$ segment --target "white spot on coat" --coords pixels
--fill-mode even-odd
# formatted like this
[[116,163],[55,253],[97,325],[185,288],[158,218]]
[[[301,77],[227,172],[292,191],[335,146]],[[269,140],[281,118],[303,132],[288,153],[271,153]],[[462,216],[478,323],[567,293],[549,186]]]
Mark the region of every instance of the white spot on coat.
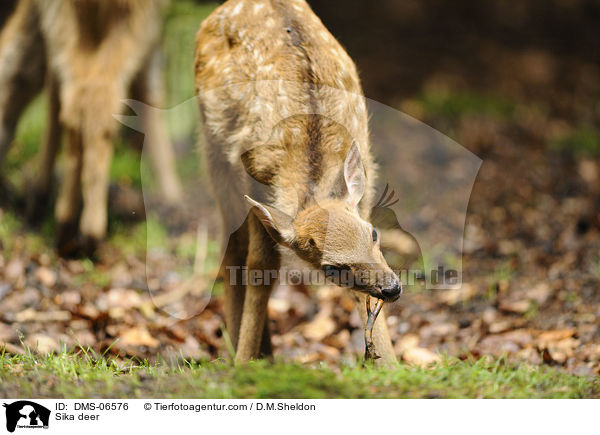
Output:
[[233,10],[231,15],[234,16],[238,14],[241,10],[243,6],[243,3],[240,2]]

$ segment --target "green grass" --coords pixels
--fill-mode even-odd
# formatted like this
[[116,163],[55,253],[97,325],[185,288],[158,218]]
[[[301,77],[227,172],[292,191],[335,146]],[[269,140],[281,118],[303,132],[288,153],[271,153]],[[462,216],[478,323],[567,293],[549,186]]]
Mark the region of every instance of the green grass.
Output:
[[[195,36],[202,22],[218,4],[201,4],[188,0],[180,0],[172,3],[167,13],[163,43],[165,63],[166,106],[170,108],[179,104],[195,96],[193,60],[195,46]],[[198,113],[194,110],[189,111],[173,111],[167,114],[168,122],[171,135],[175,141],[187,139],[194,133],[198,124]]]
[[570,133],[558,136],[554,138],[550,141],[550,148],[567,153],[575,157],[594,157],[600,155],[600,131],[592,126],[586,125],[582,125]]
[[106,287],[110,285],[112,279],[109,274],[98,269],[94,263],[89,259],[86,258],[81,261],[81,264],[83,268],[83,273],[78,274],[74,278],[74,282],[75,286],[80,287],[86,283],[90,283],[99,287]]
[[26,227],[21,217],[14,213],[4,209],[0,209],[0,253],[6,260],[10,259],[14,248],[16,247],[27,252],[35,252],[39,254],[53,255],[52,228],[49,228],[45,220],[40,232],[26,231]]
[[324,365],[316,368],[292,364],[256,362],[240,367],[234,367],[222,361],[204,362],[186,362],[175,366],[164,363],[150,364],[146,362],[118,362],[114,359],[98,357],[91,352],[81,352],[77,355],[66,353],[58,355],[37,356],[30,352],[25,355],[0,354],[0,397],[135,398],[157,397],[168,398],[431,398],[596,398],[600,397],[600,379],[570,375],[548,367],[535,368],[509,365],[503,359],[492,361],[483,359],[476,362],[447,359],[429,370],[401,365],[395,369],[364,368],[347,366],[335,371]]
[[436,116],[451,120],[459,119],[462,115],[482,116],[494,119],[511,119],[515,114],[517,108],[514,103],[504,98],[465,91],[436,90],[423,92],[416,100],[421,106],[425,114],[432,116]]

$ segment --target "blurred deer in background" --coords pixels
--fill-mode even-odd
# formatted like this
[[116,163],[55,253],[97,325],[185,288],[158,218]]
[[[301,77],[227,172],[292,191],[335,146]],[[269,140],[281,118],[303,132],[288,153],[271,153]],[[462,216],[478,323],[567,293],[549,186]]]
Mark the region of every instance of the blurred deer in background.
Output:
[[[346,285],[354,290],[361,316],[366,319],[365,296],[370,295],[390,302],[400,297],[401,285],[381,253],[379,234],[368,220],[373,201],[376,167],[370,152],[366,106],[354,64],[333,36],[329,33],[304,0],[229,0],[204,21],[197,35],[196,52],[196,84],[206,141],[207,164],[224,225],[224,257],[222,268],[224,274],[226,322],[236,353],[236,360],[241,363],[271,353],[267,306],[274,282],[245,283],[239,272],[246,266],[250,277],[255,271],[261,276],[296,263],[301,270],[319,270],[333,283],[344,285],[339,279],[342,274],[367,277],[361,284]],[[384,317],[375,324],[375,345],[385,363],[396,362]]]
[[[13,139],[17,122],[29,102],[45,85],[48,90],[49,104],[47,127],[42,145],[41,167],[28,199],[34,210],[49,194],[55,160],[62,134],[66,137],[65,165],[55,209],[57,245],[60,254],[93,253],[99,241],[105,236],[107,225],[107,202],[110,166],[113,152],[113,143],[119,124],[113,117],[122,111],[121,101],[130,95],[153,107],[162,104],[162,82],[159,52],[163,10],[168,0],[19,0],[14,12],[7,21],[0,35],[0,165]],[[146,141],[157,176],[159,189],[169,203],[174,204],[181,200],[181,189],[175,170],[175,161],[163,120],[158,117],[159,111],[150,111],[144,119],[147,136]]]

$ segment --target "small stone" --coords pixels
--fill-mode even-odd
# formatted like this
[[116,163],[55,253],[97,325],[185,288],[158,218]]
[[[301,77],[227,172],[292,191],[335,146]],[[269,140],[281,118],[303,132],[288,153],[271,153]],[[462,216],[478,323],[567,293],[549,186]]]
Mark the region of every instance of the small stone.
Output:
[[41,284],[49,288],[54,287],[57,281],[57,277],[56,273],[52,270],[46,267],[38,267],[35,273],[35,276]]
[[9,281],[15,281],[24,275],[25,271],[23,262],[19,259],[12,259],[7,265],[5,269],[5,278]]

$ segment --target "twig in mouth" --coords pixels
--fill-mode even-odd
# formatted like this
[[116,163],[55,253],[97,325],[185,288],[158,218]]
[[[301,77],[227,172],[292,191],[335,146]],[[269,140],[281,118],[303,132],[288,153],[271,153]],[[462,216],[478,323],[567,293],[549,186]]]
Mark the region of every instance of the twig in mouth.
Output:
[[371,308],[371,296],[366,295],[366,301],[367,321],[365,327],[365,351],[364,358],[365,362],[370,360],[374,360],[380,358],[380,356],[376,354],[375,347],[373,340],[373,330],[374,324],[383,306],[384,300],[378,299],[372,312]]

